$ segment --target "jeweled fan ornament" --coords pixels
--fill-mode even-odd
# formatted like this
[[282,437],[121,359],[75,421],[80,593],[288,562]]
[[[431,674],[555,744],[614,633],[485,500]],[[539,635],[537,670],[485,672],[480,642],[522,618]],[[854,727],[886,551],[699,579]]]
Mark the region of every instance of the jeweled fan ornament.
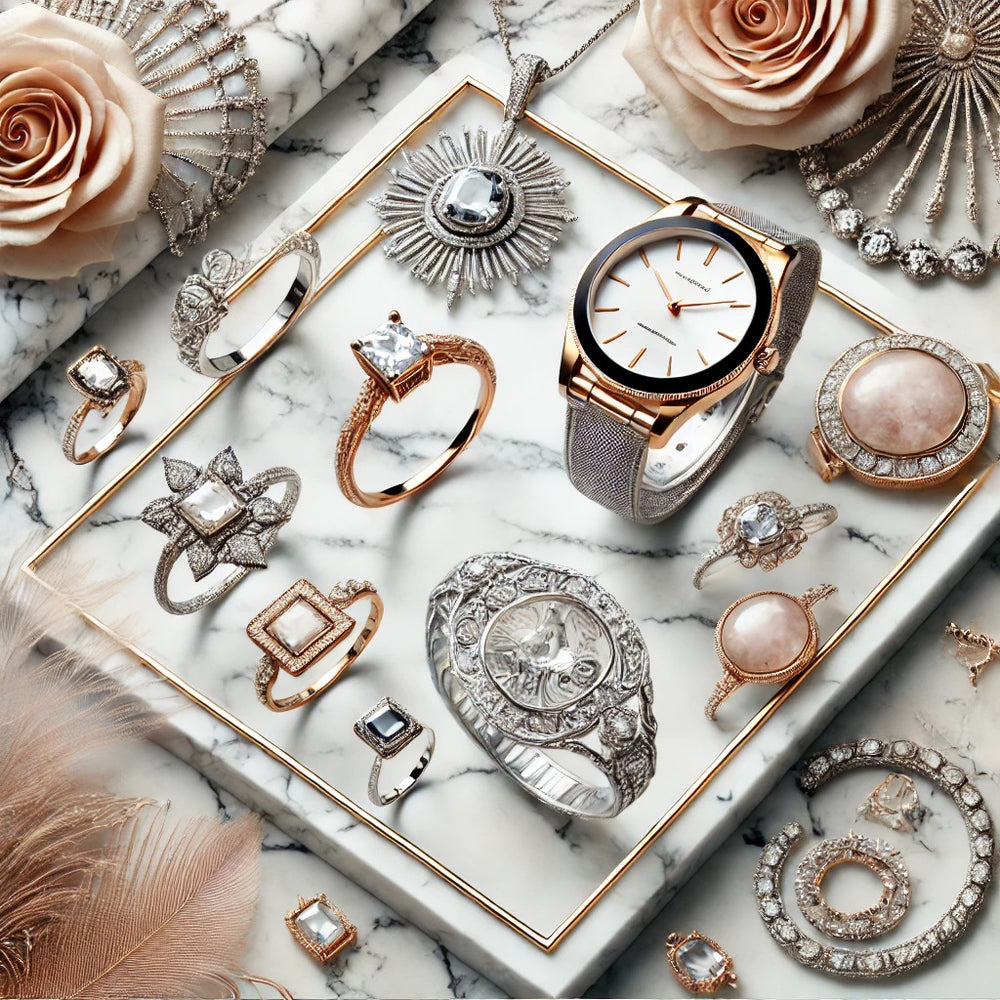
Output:
[[553,69],[540,56],[525,54],[513,58],[502,0],[490,0],[500,37],[514,71],[501,129],[491,137],[484,128],[464,129],[459,139],[442,132],[436,144],[402,152],[404,167],[389,169],[393,179],[385,191],[372,201],[387,235],[385,254],[410,268],[411,273],[429,286],[445,284],[449,309],[465,292],[490,291],[505,276],[516,284],[520,276],[548,265],[551,247],[558,241],[564,224],[576,219],[565,203],[564,192],[568,184],[561,169],[531,139],[519,134],[518,125],[536,86],[565,69],[637,4],[637,0],[629,0],[564,62]]
[[[965,210],[971,223],[979,220],[975,156],[980,142],[986,145],[998,183],[1000,173],[1000,0],[916,0],[911,30],[900,47],[895,66],[893,90],[871,106],[857,123],[820,144],[800,150],[800,165],[806,185],[835,236],[857,240],[859,257],[873,266],[893,260],[908,277],[923,282],[943,272],[965,282],[983,276],[989,264],[1000,260],[1000,235],[987,248],[964,236],[942,251],[927,239],[917,238],[901,243],[895,228],[879,219],[867,217],[852,201],[843,183],[864,174],[900,138],[915,151],[887,197],[883,214],[891,216],[900,208],[933,148],[939,148],[935,181],[923,215],[928,222],[935,220],[943,209],[953,151],[959,139],[966,165]],[[862,155],[833,171],[827,154],[865,133],[874,137]]]
[[161,169],[148,201],[165,227],[171,252],[180,255],[183,247],[203,243],[210,225],[243,189],[266,150],[265,99],[258,90],[259,72],[257,61],[245,55],[245,36],[228,25],[228,13],[209,0],[54,0],[33,0],[41,8],[94,25],[121,37],[131,48],[143,86],[166,102]]

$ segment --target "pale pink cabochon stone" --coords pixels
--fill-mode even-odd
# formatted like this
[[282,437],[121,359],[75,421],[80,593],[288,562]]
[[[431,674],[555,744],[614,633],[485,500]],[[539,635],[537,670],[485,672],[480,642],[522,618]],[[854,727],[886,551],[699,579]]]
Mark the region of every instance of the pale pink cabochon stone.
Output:
[[781,594],[762,594],[750,598],[737,605],[728,615],[723,624],[720,637],[722,648],[729,660],[746,673],[766,674],[778,671],[792,664],[803,651],[809,639],[810,630],[806,612],[794,599]]
[[912,456],[935,450],[945,445],[959,427],[967,408],[966,390],[959,377],[946,363],[926,352],[914,349],[893,349],[865,361],[850,373],[841,391],[840,404],[842,416],[849,433],[860,445],[882,454],[896,456]]

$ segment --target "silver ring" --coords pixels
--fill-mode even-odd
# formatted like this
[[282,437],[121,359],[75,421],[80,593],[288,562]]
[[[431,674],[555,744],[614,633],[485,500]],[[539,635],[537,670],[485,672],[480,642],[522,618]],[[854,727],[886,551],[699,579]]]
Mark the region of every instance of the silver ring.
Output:
[[766,572],[797,555],[808,537],[833,523],[839,514],[832,504],[816,503],[795,506],[782,494],[770,490],[745,496],[725,510],[717,528],[719,544],[706,553],[695,571],[693,582],[696,589],[701,589],[705,579],[727,564],[737,561],[746,568],[758,566]]
[[[186,461],[163,458],[165,476],[172,495],[151,501],[140,514],[142,521],[170,538],[160,557],[154,574],[154,595],[162,608],[173,615],[196,612],[228,592],[252,570],[267,567],[267,552],[275,542],[280,528],[289,520],[298,500],[301,482],[298,474],[288,467],[273,467],[244,481],[242,470],[231,446],[226,448],[201,469]],[[222,565],[234,565],[236,570],[205,592],[177,602],[168,596],[168,577],[181,555],[185,554],[195,581],[200,581]],[[285,493],[279,502],[264,495],[270,487],[284,483]]]
[[[384,697],[353,724],[356,735],[372,748],[376,754],[369,777],[368,794],[371,801],[378,806],[384,806],[399,800],[413,788],[422,776],[432,758],[435,746],[435,735],[433,730],[424,726],[414,717],[391,698]],[[422,735],[425,741],[417,761],[401,781],[388,793],[383,793],[379,785],[383,762],[398,755]]]
[[488,553],[465,559],[430,594],[427,624],[427,648],[436,685],[452,711],[474,739],[495,758],[502,771],[543,804],[570,815],[604,818],[616,816],[645,790],[655,770],[656,749],[648,650],[636,623],[615,598],[593,580],[573,570],[511,553]]
[[253,336],[237,350],[213,357],[208,354],[208,340],[219,328],[228,311],[230,293],[245,271],[246,264],[224,250],[212,250],[202,260],[202,273],[188,276],[178,292],[171,318],[171,338],[178,344],[178,359],[195,371],[212,378],[227,377],[240,370],[260,356],[289,328],[295,323],[310,301],[320,271],[320,251],[315,238],[304,230],[289,234],[271,253],[267,268],[283,257],[294,254],[300,258],[298,272],[280,304]]

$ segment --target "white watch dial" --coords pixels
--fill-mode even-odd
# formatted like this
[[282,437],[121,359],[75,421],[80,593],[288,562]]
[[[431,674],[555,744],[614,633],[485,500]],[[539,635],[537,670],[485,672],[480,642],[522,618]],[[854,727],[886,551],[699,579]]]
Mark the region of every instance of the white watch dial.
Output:
[[600,348],[612,361],[640,375],[661,379],[681,377],[698,373],[723,360],[743,340],[753,319],[757,300],[754,281],[743,259],[724,241],[704,232],[687,231],[654,235],[652,242],[638,243],[616,261],[598,279],[591,298],[590,315],[593,334]]

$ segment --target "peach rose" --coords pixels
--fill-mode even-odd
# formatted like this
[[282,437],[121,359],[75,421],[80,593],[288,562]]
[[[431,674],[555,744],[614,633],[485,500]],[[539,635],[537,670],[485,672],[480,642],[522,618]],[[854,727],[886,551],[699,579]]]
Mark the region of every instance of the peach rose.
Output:
[[27,4],[0,13],[0,273],[39,280],[77,274],[84,265],[111,259],[113,242],[120,227],[145,209],[160,168],[165,102],[142,86],[132,53],[123,39],[106,30]]
[[896,52],[909,26],[911,0],[643,0],[640,15],[624,54],[637,73],[700,148],[708,150],[751,144],[790,149],[821,141],[855,121],[875,98],[890,89]]

